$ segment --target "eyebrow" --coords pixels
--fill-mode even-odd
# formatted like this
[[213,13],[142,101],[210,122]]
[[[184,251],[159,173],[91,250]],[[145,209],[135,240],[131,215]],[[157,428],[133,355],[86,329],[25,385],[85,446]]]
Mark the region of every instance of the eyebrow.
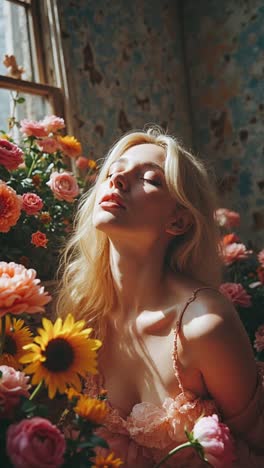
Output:
[[[148,167],[153,169],[157,169],[163,173],[164,175],[164,169],[160,166],[157,164],[153,162],[147,162],[140,165],[143,167]],[[120,162],[125,162],[129,160],[125,157],[121,157],[121,158],[115,161],[110,165],[109,169],[114,165],[119,163]]]

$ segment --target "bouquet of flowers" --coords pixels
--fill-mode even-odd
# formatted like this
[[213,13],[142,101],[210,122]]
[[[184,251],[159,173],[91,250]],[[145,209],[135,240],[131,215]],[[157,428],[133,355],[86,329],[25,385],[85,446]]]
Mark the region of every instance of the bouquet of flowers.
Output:
[[107,448],[107,443],[96,434],[96,430],[103,422],[107,412],[107,406],[105,402],[105,394],[98,395],[98,398],[91,398],[82,393],[82,380],[87,373],[97,374],[97,351],[101,344],[99,340],[91,338],[92,329],[85,328],[84,321],[77,321],[69,314],[63,323],[59,317],[54,324],[46,318],[42,319],[42,324],[35,337],[27,324],[32,314],[44,312],[44,306],[52,299],[40,284],[35,271],[14,263],[0,262],[0,452],[1,466],[8,468],[60,468],[80,468],[119,467],[123,462],[112,453],[103,456],[102,448]]
[[224,274],[224,278],[225,282],[220,286],[220,291],[233,302],[245,327],[253,347],[255,354],[257,360],[264,361],[264,249],[258,251],[248,248],[240,239],[234,229],[239,227],[240,221],[240,217],[239,213],[223,208],[216,210],[216,218],[222,232],[221,246],[220,247],[225,267]]
[[[19,131],[23,137],[19,147],[10,135],[1,130],[0,141],[0,258],[4,261],[13,261],[35,269],[42,280],[53,279],[58,266],[58,254],[71,228],[77,201],[82,192],[88,189],[95,177],[97,168],[95,161],[81,156],[82,151],[81,144],[72,136],[62,136],[61,131],[65,128],[64,119],[51,115],[40,121],[23,120],[18,123],[14,117],[9,119],[9,132],[19,127]],[[75,175],[69,165],[71,160],[75,160],[75,166],[79,167],[82,178]],[[15,98],[15,103],[20,103],[22,98]]]

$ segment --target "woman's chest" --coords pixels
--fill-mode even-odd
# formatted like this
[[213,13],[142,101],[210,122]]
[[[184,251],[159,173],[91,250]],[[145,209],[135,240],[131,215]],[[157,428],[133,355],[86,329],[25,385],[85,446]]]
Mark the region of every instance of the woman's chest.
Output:
[[[147,401],[160,406],[167,396],[175,397],[181,391],[178,380],[175,374],[175,368],[173,360],[174,340],[174,334],[173,331],[165,336],[159,335],[138,336],[129,335],[121,338],[120,336],[108,338],[104,346],[104,351],[99,358],[99,362],[101,371],[104,376],[104,385],[108,395],[108,398],[112,406],[119,409],[120,413],[123,417],[127,416],[131,411],[135,404]],[[189,375],[189,379],[193,381],[193,376]]]

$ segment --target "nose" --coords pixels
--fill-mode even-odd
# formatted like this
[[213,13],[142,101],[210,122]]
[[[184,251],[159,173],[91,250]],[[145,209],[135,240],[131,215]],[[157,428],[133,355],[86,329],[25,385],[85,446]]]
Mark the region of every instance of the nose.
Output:
[[120,173],[113,174],[110,179],[110,186],[115,186],[113,187],[120,189],[118,190],[127,191],[128,189],[128,181],[124,173],[122,173],[118,172]]

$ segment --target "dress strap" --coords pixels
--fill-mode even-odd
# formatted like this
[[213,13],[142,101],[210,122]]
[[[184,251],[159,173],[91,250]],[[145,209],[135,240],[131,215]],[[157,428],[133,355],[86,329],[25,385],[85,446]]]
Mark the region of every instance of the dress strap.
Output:
[[183,316],[190,303],[192,303],[196,299],[198,292],[202,291],[203,290],[208,290],[206,289],[217,291],[217,289],[212,287],[206,286],[205,287],[201,287],[194,290],[192,294],[185,304],[181,313],[176,323],[176,326],[174,330],[174,340],[172,357],[173,359],[173,366],[177,380],[178,380],[179,386],[182,392],[185,393],[183,386],[181,382],[179,365],[178,364],[178,347],[177,340],[180,330]]

